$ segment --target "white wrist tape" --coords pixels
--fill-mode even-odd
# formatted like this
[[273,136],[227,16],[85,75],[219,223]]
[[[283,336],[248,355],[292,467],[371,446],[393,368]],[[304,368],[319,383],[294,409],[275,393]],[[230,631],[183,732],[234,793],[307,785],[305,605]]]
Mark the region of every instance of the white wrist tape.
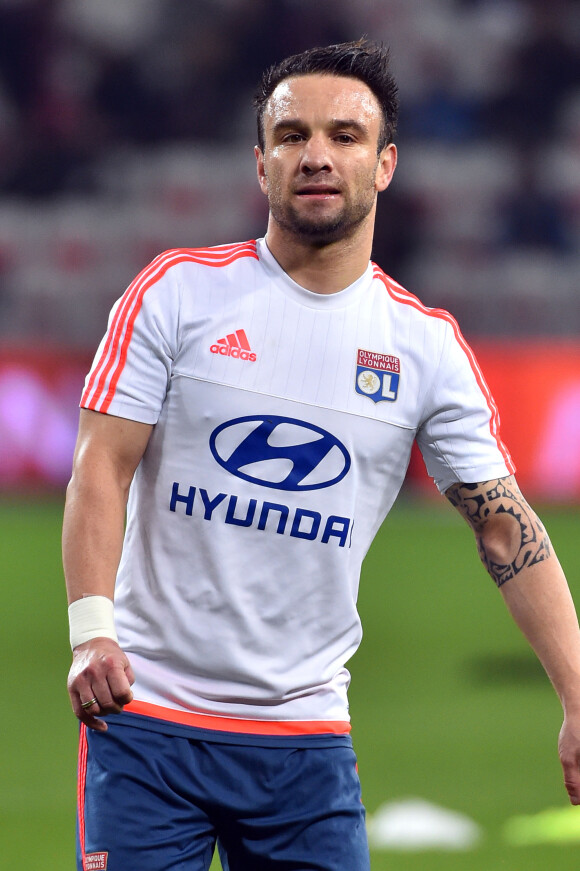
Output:
[[114,610],[113,601],[107,597],[98,595],[90,595],[73,602],[68,609],[71,647],[73,651],[78,645],[97,637],[107,637],[118,641],[114,621]]

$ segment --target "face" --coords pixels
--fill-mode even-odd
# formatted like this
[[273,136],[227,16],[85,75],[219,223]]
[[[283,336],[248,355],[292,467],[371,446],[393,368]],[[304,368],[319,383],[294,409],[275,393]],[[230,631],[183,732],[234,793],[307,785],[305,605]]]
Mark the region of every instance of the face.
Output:
[[388,186],[396,164],[395,145],[388,145],[379,155],[377,150],[382,120],[380,105],[371,90],[358,79],[319,74],[293,77],[281,82],[270,97],[264,115],[264,153],[256,147],[259,183],[269,202],[271,219],[278,229],[315,244],[325,245],[350,236],[366,221],[372,228],[377,192]]

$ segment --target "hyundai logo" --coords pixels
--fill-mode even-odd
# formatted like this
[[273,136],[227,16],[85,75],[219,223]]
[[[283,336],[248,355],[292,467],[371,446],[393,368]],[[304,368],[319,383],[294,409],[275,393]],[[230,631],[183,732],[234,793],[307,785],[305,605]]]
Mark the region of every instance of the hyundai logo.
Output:
[[343,479],[350,469],[351,461],[348,451],[338,439],[320,427],[297,419],[275,416],[254,415],[230,420],[217,427],[210,436],[210,449],[216,461],[231,474],[254,484],[287,491],[302,491],[319,489],[331,486]]

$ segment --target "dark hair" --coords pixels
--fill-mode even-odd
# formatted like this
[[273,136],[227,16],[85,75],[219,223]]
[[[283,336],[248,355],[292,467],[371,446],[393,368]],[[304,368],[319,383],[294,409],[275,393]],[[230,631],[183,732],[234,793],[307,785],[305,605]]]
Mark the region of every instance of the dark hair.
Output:
[[277,64],[273,65],[264,72],[254,102],[257,113],[258,141],[260,148],[264,151],[264,139],[263,118],[267,102],[278,84],[289,77],[313,74],[326,74],[360,79],[373,92],[381,107],[383,118],[378,145],[378,153],[393,140],[396,129],[399,103],[397,86],[389,68],[389,50],[381,44],[362,38],[356,41],[311,49],[289,57]]

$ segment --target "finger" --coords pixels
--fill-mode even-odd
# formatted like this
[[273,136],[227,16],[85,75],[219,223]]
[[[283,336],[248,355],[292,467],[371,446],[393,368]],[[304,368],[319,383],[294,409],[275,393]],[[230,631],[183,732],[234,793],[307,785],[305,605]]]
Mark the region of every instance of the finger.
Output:
[[107,676],[108,685],[112,699],[118,705],[123,706],[133,700],[133,693],[131,689],[131,682],[126,668],[119,667],[111,670]]
[[133,670],[128,660],[125,669],[125,673],[128,681],[131,686],[135,681],[135,676]]
[[107,726],[105,722],[96,715],[102,712],[98,701],[89,691],[87,699],[85,694],[85,702],[81,701],[81,696],[77,693],[71,693],[71,701],[73,710],[77,718],[88,727],[96,731],[107,731]]
[[95,683],[93,691],[96,704],[84,710],[90,715],[94,715],[96,709],[103,715],[120,712],[122,707],[113,697],[108,682],[105,680]]
[[[92,691],[102,714],[106,714],[119,713],[125,704],[128,704],[132,700],[133,696],[131,689],[123,668],[112,668],[108,673],[92,683]],[[93,713],[92,708],[90,713]]]
[[563,770],[565,787],[568,793],[570,801],[574,806],[580,804],[580,765],[574,753],[571,757],[562,752],[561,757],[561,762]]
[[89,683],[85,681],[78,681],[70,682],[69,680],[68,690],[72,708],[76,716],[80,718],[82,713],[92,706],[86,703],[96,698]]
[[580,805],[580,778],[578,772],[568,773],[565,770],[564,783],[569,796],[569,799],[572,805]]
[[108,727],[105,721],[96,715],[99,711],[99,706],[96,704],[96,711],[92,708],[90,709],[93,713],[88,713],[85,709],[79,717],[79,720],[85,724],[89,728],[95,731],[106,732]]
[[98,700],[94,695],[92,698],[84,702],[81,702],[81,709],[90,713],[89,710],[91,708],[98,705]]

